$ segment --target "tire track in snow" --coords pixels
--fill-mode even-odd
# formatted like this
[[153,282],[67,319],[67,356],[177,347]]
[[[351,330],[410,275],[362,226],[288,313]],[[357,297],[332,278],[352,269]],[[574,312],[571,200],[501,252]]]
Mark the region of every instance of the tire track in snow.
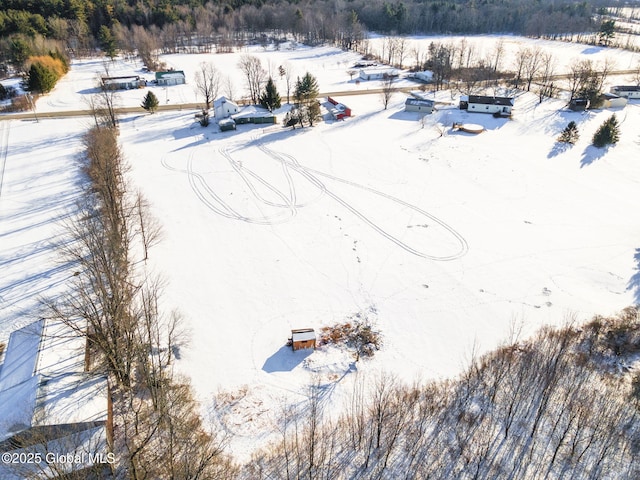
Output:
[[[320,196],[326,195],[345,208],[379,234],[407,252],[422,258],[437,261],[448,261],[457,259],[465,255],[469,248],[466,239],[449,224],[417,206],[375,189],[301,165],[297,159],[290,155],[273,151],[260,142],[259,138],[255,137],[257,148],[270,158],[280,164],[285,178],[288,192],[286,193],[269,181],[233,158],[228,148],[222,148],[218,151],[229,163],[235,172],[239,176],[258,205],[262,204],[274,208],[287,209],[287,215],[249,217],[241,214],[217,195],[204,176],[193,169],[193,160],[196,152],[191,153],[187,161],[187,170],[182,170],[172,167],[163,158],[162,163],[166,169],[187,174],[192,191],[201,202],[217,214],[228,218],[255,224],[270,225],[286,222],[297,214],[297,209],[306,205],[297,203],[296,185],[290,170],[294,171],[320,191]],[[448,255],[432,255],[411,246],[385,229],[338,194],[328,189],[324,182],[317,177],[323,177],[327,179],[360,189],[388,200],[425,217],[434,222],[451,236],[459,246],[455,253]],[[283,203],[268,200],[256,189],[256,182],[276,195]]]
[[[166,158],[161,159],[161,164],[168,170],[186,174],[191,188],[194,193],[200,202],[215,213],[223,217],[248,223],[263,225],[273,225],[279,223],[283,223],[290,219],[294,212],[282,218],[282,215],[274,216],[250,217],[243,215],[237,211],[217,194],[209,184],[204,176],[194,170],[193,165],[195,152],[190,154],[187,163],[186,170],[180,169],[170,166]],[[282,197],[285,201],[287,197]]]
[[[272,151],[263,144],[258,142],[258,148],[273,159],[282,163],[286,163],[316,186],[323,189],[325,193],[360,219],[381,235],[394,243],[406,251],[420,257],[432,260],[443,261],[455,260],[465,255],[468,250],[468,244],[465,238],[452,227],[437,217],[414,205],[369,187],[303,166],[293,156]],[[330,191],[322,181],[314,175],[317,175],[361,189],[382,197],[399,204],[427,217],[436,223],[455,238],[459,245],[459,250],[451,255],[442,256],[430,255],[415,249],[385,230],[351,204],[337,194]]]
[[0,199],[1,197],[5,171],[8,154],[9,145],[10,121],[0,121],[2,131],[0,134],[0,163],[1,161],[0,170]]
[[[289,194],[288,196],[283,193],[254,172],[246,168],[239,162],[233,159],[228,150],[220,148],[219,152],[225,158],[240,177],[255,198],[266,205],[279,208],[287,208],[291,210],[291,216],[296,215],[295,194],[295,190],[292,179],[286,170],[287,181],[289,189]],[[259,193],[252,182],[248,179],[248,175],[252,177],[281,199],[283,203],[276,203],[266,199]]]

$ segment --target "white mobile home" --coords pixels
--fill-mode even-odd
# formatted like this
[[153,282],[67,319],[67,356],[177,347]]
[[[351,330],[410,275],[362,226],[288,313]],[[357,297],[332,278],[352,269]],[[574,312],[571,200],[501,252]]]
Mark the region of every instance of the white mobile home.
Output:
[[395,78],[399,76],[399,72],[397,69],[390,67],[378,67],[376,68],[367,68],[359,70],[359,78],[366,81],[373,80],[382,80],[386,78]]
[[506,97],[484,96],[470,95],[465,99],[461,97],[460,106],[461,109],[465,109],[470,112],[496,114],[503,116],[510,116],[514,105],[514,98]]
[[631,99],[636,99],[640,98],[640,86],[614,86],[610,88],[610,93],[626,98]]

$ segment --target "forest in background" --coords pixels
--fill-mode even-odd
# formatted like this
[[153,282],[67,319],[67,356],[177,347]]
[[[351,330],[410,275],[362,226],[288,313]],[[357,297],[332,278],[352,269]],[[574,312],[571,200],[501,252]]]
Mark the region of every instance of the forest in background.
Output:
[[308,43],[332,42],[346,48],[354,48],[367,31],[391,34],[444,33],[458,34],[507,33],[536,36],[597,31],[606,2],[600,1],[502,0],[223,0],[53,0],[1,0],[0,5],[0,47],[3,63],[21,56],[29,42],[37,38],[59,42],[73,53],[81,54],[114,41],[128,37],[140,27],[157,38],[174,40],[197,37],[220,43],[220,38],[237,43],[238,39],[267,33],[275,37],[292,35],[298,40]]

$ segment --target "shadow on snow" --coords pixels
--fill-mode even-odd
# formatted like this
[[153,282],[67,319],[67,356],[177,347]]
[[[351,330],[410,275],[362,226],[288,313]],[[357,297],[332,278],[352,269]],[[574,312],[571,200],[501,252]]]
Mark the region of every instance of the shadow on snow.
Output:
[[285,345],[267,359],[262,367],[262,370],[268,373],[291,371],[313,353],[314,349],[308,349],[293,351],[290,347]]
[[636,263],[636,272],[630,279],[628,285],[628,290],[632,291],[634,295],[634,300],[636,304],[640,304],[640,248],[637,248],[635,252],[634,259]]

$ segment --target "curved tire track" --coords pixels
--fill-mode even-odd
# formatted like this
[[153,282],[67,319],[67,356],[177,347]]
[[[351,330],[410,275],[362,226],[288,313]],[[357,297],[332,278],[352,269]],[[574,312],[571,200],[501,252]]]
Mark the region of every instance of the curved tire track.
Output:
[[[408,252],[423,258],[440,261],[448,261],[457,259],[465,255],[468,251],[468,244],[465,238],[451,226],[437,217],[414,205],[369,187],[303,166],[293,156],[272,151],[263,144],[258,143],[258,147],[273,159],[287,164],[315,185],[324,190],[326,194],[355,215],[381,235]],[[442,256],[430,255],[415,249],[385,230],[337,194],[329,190],[315,175],[322,176],[369,192],[392,201],[425,216],[433,221],[454,237],[459,244],[459,250],[455,254]]]

